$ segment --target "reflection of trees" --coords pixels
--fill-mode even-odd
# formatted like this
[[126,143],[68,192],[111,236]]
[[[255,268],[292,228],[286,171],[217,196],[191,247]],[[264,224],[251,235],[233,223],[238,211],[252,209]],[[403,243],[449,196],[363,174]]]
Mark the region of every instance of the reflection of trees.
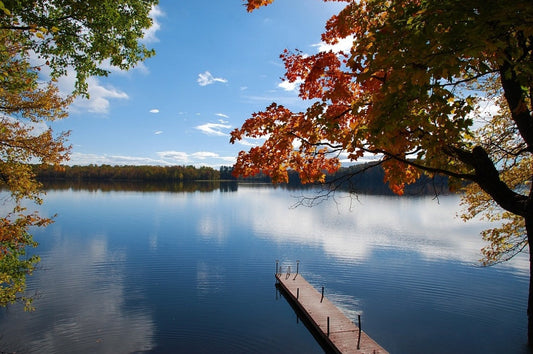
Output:
[[219,183],[220,185],[220,191],[223,192],[236,192],[238,189],[238,184],[235,180],[234,182],[223,182]]
[[121,181],[79,180],[49,180],[44,182],[45,189],[50,190],[65,190],[69,189],[75,191],[100,191],[104,192],[117,191],[131,191],[154,192],[212,192],[218,189],[222,192],[232,192],[237,191],[237,182],[206,181],[170,182]]
[[[327,176],[326,181],[332,185],[337,190],[376,195],[395,195],[384,181],[385,175],[383,168],[379,165],[372,163],[367,164],[360,164],[348,167],[341,168],[337,173]],[[422,175],[417,181],[405,187],[405,195],[421,195],[444,194],[450,194],[447,177],[437,175],[433,177]]]
[[[384,181],[385,174],[383,168],[379,165],[369,163],[367,164],[359,164],[348,167],[342,167],[334,174],[328,174],[326,177],[326,183],[322,184],[319,183],[303,185],[300,180],[296,171],[288,171],[288,175],[289,179],[288,183],[277,184],[276,186],[290,190],[314,189],[319,188],[323,189],[325,193],[332,191],[339,191],[375,195],[395,195]],[[414,183],[405,187],[405,195],[425,195],[446,194],[450,193],[447,178],[443,176],[428,177],[427,175],[423,175]],[[263,185],[269,185],[271,181],[270,177],[259,173],[258,175],[244,178],[239,178],[238,181],[252,184],[259,188]]]

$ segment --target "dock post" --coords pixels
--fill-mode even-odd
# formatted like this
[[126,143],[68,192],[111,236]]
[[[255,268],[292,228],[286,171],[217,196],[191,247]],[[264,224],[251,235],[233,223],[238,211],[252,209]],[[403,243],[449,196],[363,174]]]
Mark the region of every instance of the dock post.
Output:
[[300,273],[299,272],[299,262],[301,261],[297,260],[296,263],[297,261],[297,267],[296,274]]
[[299,288],[297,288],[297,297],[295,298],[299,299]]
[[320,302],[322,303],[324,296],[324,286],[322,286],[322,294]]
[[358,335],[357,350],[360,350],[360,346],[361,334],[362,331],[361,326],[361,316],[359,313],[358,318],[358,326],[359,330],[358,331]]
[[327,337],[329,337],[330,333],[330,318],[328,315],[327,320]]
[[281,273],[279,271],[278,273],[279,267],[279,260],[276,260],[276,275],[279,274]]

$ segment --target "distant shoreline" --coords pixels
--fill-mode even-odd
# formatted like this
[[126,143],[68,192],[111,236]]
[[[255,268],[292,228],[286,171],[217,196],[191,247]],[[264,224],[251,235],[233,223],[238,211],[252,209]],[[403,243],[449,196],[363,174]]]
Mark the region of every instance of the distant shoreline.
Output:
[[[191,184],[237,183],[242,184],[271,184],[271,179],[263,174],[246,178],[236,178],[232,175],[233,167],[223,166],[218,170],[208,167],[180,166],[129,166],[89,165],[87,166],[64,166],[58,169],[51,167],[34,166],[34,170],[38,180],[45,185],[74,184],[79,186],[83,184],[92,185],[103,184],[131,184],[144,189],[144,187],[175,190],[184,188],[188,190],[193,188]],[[382,167],[365,164],[340,168],[335,174],[327,175],[325,184],[302,184],[297,173],[293,171],[289,172],[289,183],[276,184],[276,186],[298,189],[305,189],[323,186],[325,188],[329,186],[335,186],[335,190],[364,194],[395,195],[384,181],[384,173]],[[405,187],[405,195],[433,195],[450,194],[447,177],[438,176],[431,177],[423,175],[418,181]],[[187,183],[187,187],[179,185]]]

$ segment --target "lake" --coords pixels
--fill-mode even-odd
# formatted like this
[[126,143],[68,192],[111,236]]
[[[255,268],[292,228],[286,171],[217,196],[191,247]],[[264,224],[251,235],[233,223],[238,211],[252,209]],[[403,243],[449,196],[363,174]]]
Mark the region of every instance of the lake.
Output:
[[275,261],[286,267],[300,261],[300,273],[318,289],[325,286],[325,295],[355,321],[360,313],[364,331],[392,353],[526,353],[528,270],[528,255],[521,255],[507,263],[492,267],[481,267],[478,261],[483,243],[478,233],[489,225],[482,221],[464,223],[456,215],[459,211],[459,196],[397,197],[359,195],[357,201],[342,194],[317,206],[291,208],[299,195],[312,195],[313,190],[291,190],[266,186],[241,184],[195,191],[131,190],[92,188],[50,189],[40,210],[43,215],[58,214],[53,225],[33,233],[40,245],[35,251],[42,259],[36,272],[28,280],[28,292],[37,294],[34,312],[25,313],[19,305],[0,310],[0,351],[23,353],[129,353],[133,352],[174,353],[319,353],[323,350],[275,287]]

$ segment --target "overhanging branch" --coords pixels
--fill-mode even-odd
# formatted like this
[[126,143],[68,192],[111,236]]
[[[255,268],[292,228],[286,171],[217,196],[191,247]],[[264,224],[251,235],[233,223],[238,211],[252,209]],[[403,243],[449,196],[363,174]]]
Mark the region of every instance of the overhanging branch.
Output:
[[473,180],[475,177],[475,175],[469,174],[465,174],[459,173],[444,169],[431,167],[417,163],[402,156],[397,155],[384,150],[378,149],[374,149],[360,148],[366,152],[376,154],[381,154],[387,157],[416,168],[423,171],[431,173],[445,175],[447,176],[465,180]]

